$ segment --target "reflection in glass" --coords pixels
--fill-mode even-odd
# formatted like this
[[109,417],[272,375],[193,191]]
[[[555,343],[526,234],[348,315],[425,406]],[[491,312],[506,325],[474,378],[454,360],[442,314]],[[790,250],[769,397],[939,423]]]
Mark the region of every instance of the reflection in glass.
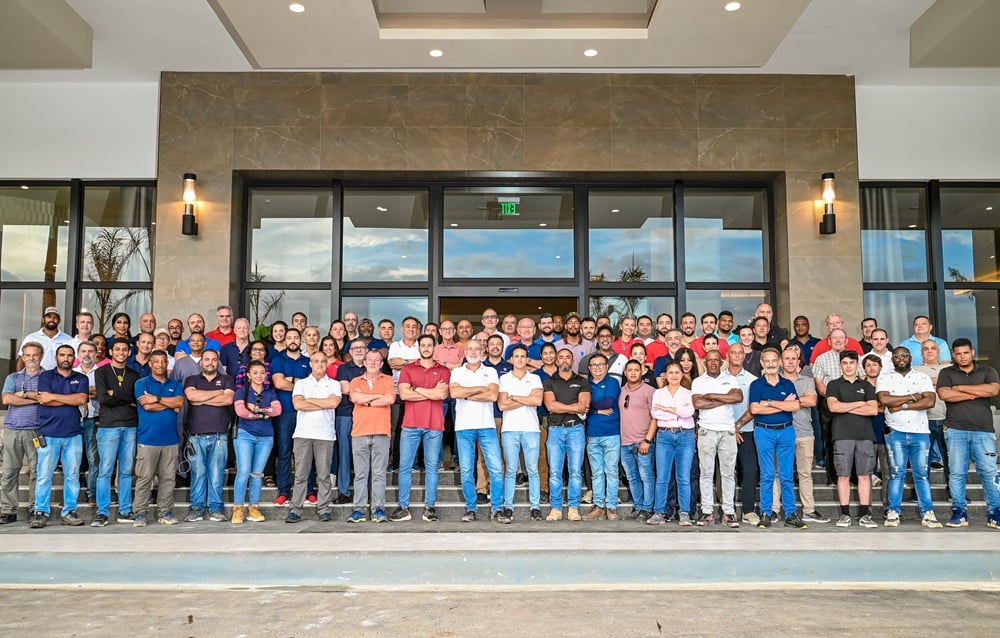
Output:
[[923,188],[892,187],[888,188],[866,187],[862,189],[862,210],[861,214],[863,278],[867,282],[927,282],[927,255],[926,228],[927,212],[925,192]]
[[919,315],[929,316],[929,292],[922,290],[903,290],[895,291],[873,290],[865,290],[864,295],[864,311],[866,316],[877,318],[879,327],[884,328],[888,333],[890,344],[896,345],[912,335],[912,319]]
[[672,281],[674,277],[674,262],[673,199],[671,190],[645,191],[594,191],[589,196],[589,243],[591,280],[627,280],[641,272],[644,276],[638,281]]
[[250,195],[251,248],[248,263],[248,281],[285,282],[329,282],[331,277],[333,229],[332,216],[332,191],[327,189],[252,189]]
[[70,194],[70,187],[55,187],[33,186],[29,188],[13,187],[0,187],[0,280],[9,281],[61,282],[66,280],[66,267],[68,240],[68,214]]
[[497,279],[544,278],[572,278],[574,274],[573,207],[572,190],[542,192],[502,191],[471,189],[445,190],[444,209],[443,273],[445,278],[493,278]]
[[155,206],[155,187],[127,186],[123,187],[87,186],[84,192],[84,212],[85,218],[83,255],[84,259],[82,278],[89,282],[122,281],[150,282],[152,278],[152,253]]
[[369,318],[376,327],[376,336],[379,322],[383,319],[391,319],[394,323],[397,336],[403,319],[408,316],[414,316],[424,325],[428,319],[428,299],[424,297],[343,297],[341,303],[343,313],[352,312],[356,313],[359,318]]
[[664,312],[669,313],[674,317],[676,326],[676,316],[675,311],[676,301],[674,297],[649,297],[631,296],[621,297],[591,296],[589,306],[589,316],[596,318],[606,316],[610,318],[612,326],[618,326],[622,318],[630,315],[635,316],[648,315],[654,319],[654,326],[656,316]]
[[948,326],[948,337],[949,345],[955,338],[964,337],[970,339],[977,354],[978,360],[993,367],[1000,367],[1000,312],[998,298],[1000,294],[997,290],[947,290],[945,307]]
[[[94,333],[107,335],[113,332],[112,325],[112,317],[119,312],[125,312],[130,316],[132,334],[138,333],[138,319],[144,313],[149,312],[152,306],[152,291],[148,289],[83,289],[81,293],[81,310],[87,310],[94,315]],[[161,319],[158,327],[165,327],[168,319]],[[74,328],[71,321],[69,326],[63,328],[68,332]]]
[[8,371],[14,369],[17,353],[24,336],[40,329],[44,308],[54,305],[59,308],[63,314],[60,329],[72,335],[74,326],[72,319],[68,316],[69,310],[65,304],[65,291],[52,289],[44,290],[8,290],[0,290],[0,384],[2,384]]
[[342,277],[344,281],[428,281],[428,196],[425,190],[410,191],[345,189],[344,200]]
[[[278,320],[284,320],[290,327],[292,314],[302,311],[307,317],[308,325],[320,325],[321,333],[325,335],[331,321],[331,292],[327,290],[288,290],[248,289],[246,304],[247,317],[253,328],[264,323],[269,325]],[[259,304],[255,307],[255,300]]]
[[949,282],[1000,282],[1000,273],[997,266],[997,250],[1000,243],[1000,188],[964,188],[948,187],[941,189],[941,195],[945,280]]
[[688,281],[731,281],[750,282],[767,281],[765,255],[768,249],[764,236],[764,221],[767,211],[766,189],[689,189],[685,191],[685,219],[684,224],[686,276]]
[[701,335],[700,318],[702,314],[710,312],[718,315],[723,309],[733,312],[734,326],[747,325],[754,316],[757,305],[767,301],[768,292],[761,290],[687,290],[687,311],[695,314],[698,319],[696,330],[697,334]]

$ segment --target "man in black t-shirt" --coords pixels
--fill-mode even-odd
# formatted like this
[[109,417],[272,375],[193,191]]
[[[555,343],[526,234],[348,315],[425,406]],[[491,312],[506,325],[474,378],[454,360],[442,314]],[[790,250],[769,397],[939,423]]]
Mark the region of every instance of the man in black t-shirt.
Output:
[[827,406],[832,414],[831,437],[833,444],[833,458],[837,476],[837,490],[841,513],[836,525],[840,527],[850,527],[852,520],[850,514],[850,480],[853,466],[858,478],[859,514],[859,525],[868,528],[878,527],[871,516],[871,476],[875,468],[874,436],[870,419],[878,413],[878,404],[874,387],[863,378],[857,377],[859,355],[852,350],[845,349],[840,354],[840,364],[843,375],[827,383],[826,394]]

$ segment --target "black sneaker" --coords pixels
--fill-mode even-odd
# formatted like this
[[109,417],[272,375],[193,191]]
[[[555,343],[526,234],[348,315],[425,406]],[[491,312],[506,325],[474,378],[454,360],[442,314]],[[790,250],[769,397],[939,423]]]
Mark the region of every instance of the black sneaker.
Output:
[[795,512],[792,516],[786,519],[784,523],[786,527],[792,527],[798,529],[806,529],[808,528],[807,524],[803,521],[802,515],[798,512]]
[[714,512],[710,513],[702,513],[698,518],[696,522],[696,526],[708,526],[712,525],[715,521],[715,517]]
[[543,519],[542,515],[539,509],[535,508],[530,511],[530,521],[542,521]]
[[403,522],[412,520],[412,516],[408,508],[396,508],[390,515],[389,517],[392,522]]
[[75,510],[69,512],[62,515],[61,519],[62,525],[73,526],[79,526],[84,525],[84,521],[80,518]]
[[4,514],[0,515],[0,525],[13,523],[17,522],[17,515],[14,513]]
[[36,529],[40,529],[45,527],[48,519],[47,515],[41,512],[35,511],[32,516],[29,523],[29,528]]
[[489,502],[489,496],[485,494],[481,493],[477,493],[477,504],[481,505]]
[[439,518],[434,507],[426,507],[422,515],[422,520],[426,522],[438,522]]
[[550,500],[549,492],[545,491],[541,491],[540,494],[540,503],[543,504],[547,504],[551,501]]
[[109,520],[107,515],[101,514],[97,514],[91,524],[91,527],[103,527],[107,525]]
[[134,523],[135,518],[134,514],[130,512],[128,513],[123,513],[119,512],[116,519],[118,523]]
[[527,474],[523,473],[518,473],[516,477],[516,486],[522,486],[528,484],[528,478]]
[[512,520],[505,515],[505,510],[497,510],[492,513],[491,517],[492,521],[502,524],[509,524]]
[[353,497],[348,494],[339,494],[333,502],[335,504],[341,505],[346,504],[353,504]]
[[506,508],[502,510],[504,515],[509,521],[513,521],[514,517],[514,512],[511,508]]
[[760,516],[760,520],[757,524],[757,528],[762,529],[767,529],[771,527],[773,519],[773,514],[769,513],[762,513]]
[[475,522],[477,517],[476,511],[471,510],[467,510],[463,515],[461,519],[462,522]]

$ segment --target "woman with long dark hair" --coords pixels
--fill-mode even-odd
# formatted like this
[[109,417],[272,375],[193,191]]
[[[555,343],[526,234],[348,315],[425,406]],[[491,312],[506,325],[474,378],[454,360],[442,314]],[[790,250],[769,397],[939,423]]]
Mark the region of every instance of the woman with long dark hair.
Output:
[[274,433],[272,418],[281,413],[281,404],[274,389],[264,386],[267,371],[263,361],[253,360],[246,366],[247,386],[236,390],[234,408],[238,418],[236,435],[233,441],[236,457],[236,475],[234,481],[233,510],[231,520],[232,524],[241,524],[246,520],[260,523],[266,519],[259,509],[264,468],[273,445]]

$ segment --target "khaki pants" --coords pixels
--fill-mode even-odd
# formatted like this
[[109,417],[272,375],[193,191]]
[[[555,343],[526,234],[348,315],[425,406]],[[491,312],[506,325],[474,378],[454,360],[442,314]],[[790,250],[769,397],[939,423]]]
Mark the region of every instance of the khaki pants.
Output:
[[3,448],[2,455],[3,471],[0,480],[0,508],[3,514],[16,514],[19,506],[19,475],[25,460],[29,467],[29,479],[28,488],[29,492],[28,505],[29,514],[34,508],[37,473],[37,451],[33,443],[34,430],[19,430],[3,428]]
[[[798,478],[799,496],[802,503],[802,513],[811,513],[815,511],[815,503],[813,492],[812,468],[814,459],[814,437],[796,438],[795,454],[796,458],[796,471]],[[773,487],[774,503],[773,510],[777,511],[781,505],[780,492],[780,482],[778,478],[777,459],[775,463],[776,475]]]
[[157,500],[157,513],[161,516],[173,509],[174,501],[173,497],[178,460],[177,445],[153,446],[137,444],[134,472],[136,483],[133,511],[136,515],[147,515],[153,481],[158,477]]

